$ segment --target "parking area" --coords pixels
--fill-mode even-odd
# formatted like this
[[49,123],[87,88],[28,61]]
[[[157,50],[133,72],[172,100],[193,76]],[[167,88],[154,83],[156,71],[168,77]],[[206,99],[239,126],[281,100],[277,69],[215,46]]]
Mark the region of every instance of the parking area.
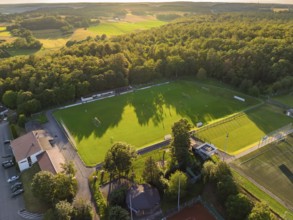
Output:
[[[10,188],[12,184],[7,182],[7,179],[14,175],[17,175],[18,173],[15,168],[15,166],[5,169],[5,168],[1,166],[0,169],[0,202],[1,206],[0,215],[0,219],[7,220],[19,220],[24,219],[19,216],[17,212],[22,209],[24,208],[24,202],[21,194],[13,198],[11,197],[12,193]],[[7,122],[1,122],[0,125],[0,153],[1,163],[12,158],[7,156],[12,154],[12,153],[9,147],[9,144],[4,144],[4,141],[7,140],[11,139],[10,134],[9,126]]]

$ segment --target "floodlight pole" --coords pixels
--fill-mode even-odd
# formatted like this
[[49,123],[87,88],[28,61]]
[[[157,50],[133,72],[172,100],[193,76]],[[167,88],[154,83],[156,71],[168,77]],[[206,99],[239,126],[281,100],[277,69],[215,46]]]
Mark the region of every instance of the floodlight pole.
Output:
[[130,210],[131,216],[131,220],[133,220],[132,206],[132,201],[131,196],[132,196],[130,192],[130,198],[129,196],[130,202]]
[[181,172],[179,175],[179,180],[178,193],[178,212],[180,209],[180,180]]

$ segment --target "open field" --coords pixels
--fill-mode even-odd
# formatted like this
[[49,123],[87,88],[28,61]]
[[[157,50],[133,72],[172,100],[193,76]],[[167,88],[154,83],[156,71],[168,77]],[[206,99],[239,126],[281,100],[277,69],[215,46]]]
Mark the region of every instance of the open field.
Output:
[[10,32],[6,31],[6,27],[4,26],[0,26],[0,37],[10,37],[11,36]]
[[287,204],[293,209],[293,193],[292,189],[293,179],[293,136],[289,135],[286,140],[275,144],[271,144],[247,155],[235,161],[234,164],[240,169],[247,175],[263,186],[277,196]]
[[[206,124],[231,114],[233,114],[258,103],[258,100],[246,97],[236,92],[222,88],[185,81],[177,81],[166,85],[158,86],[128,94],[123,95],[61,110],[54,113],[57,120],[64,123],[73,137],[77,145],[77,150],[81,157],[87,165],[94,165],[103,160],[106,152],[113,143],[117,141],[124,141],[133,145],[137,148],[141,148],[155,142],[162,141],[164,136],[171,133],[171,127],[174,122],[182,118],[186,118],[194,125],[200,121]],[[247,99],[246,103],[233,99],[233,95],[241,95]],[[101,122],[96,127],[95,118]]]
[[268,105],[264,105],[253,109],[249,110],[243,113],[231,120],[213,127],[206,129],[205,128],[201,129],[197,132],[196,136],[202,139],[212,143],[220,149],[225,151],[230,154],[234,155],[255,145],[267,134],[292,122],[293,122],[293,119],[288,117],[279,109],[273,106]]
[[166,23],[166,22],[161,21],[157,20],[147,20],[149,21],[129,22],[115,22],[117,21],[109,22],[104,22],[98,25],[89,27],[88,30],[93,33],[98,34],[100,35],[105,34],[108,36],[119,35],[128,33],[136,31],[149,29],[154,27],[158,27]]
[[293,109],[293,93],[290,94],[276,97],[273,98],[276,100],[287,105],[292,107]]

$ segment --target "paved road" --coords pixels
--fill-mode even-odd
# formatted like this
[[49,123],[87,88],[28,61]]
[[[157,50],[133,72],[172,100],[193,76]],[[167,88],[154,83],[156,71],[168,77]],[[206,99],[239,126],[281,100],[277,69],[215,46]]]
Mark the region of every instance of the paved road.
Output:
[[[89,168],[85,167],[85,166],[79,157],[77,153],[70,143],[65,135],[57,123],[52,115],[52,111],[47,111],[46,115],[48,119],[48,123],[46,123],[43,127],[43,128],[51,133],[55,140],[56,145],[58,146],[64,157],[67,161],[73,161],[77,170],[76,178],[77,178],[79,188],[78,189],[77,197],[81,197],[85,199],[90,201],[92,200],[91,195],[88,184],[88,179],[89,175],[93,173],[95,170],[95,168]],[[95,218],[98,219],[98,217]]]
[[[17,211],[24,208],[24,203],[22,195],[15,198],[11,198],[10,186],[11,185],[5,181],[11,176],[17,174],[15,167],[10,167],[12,168],[4,169],[1,165],[0,170],[0,220],[19,220],[23,219],[17,214]],[[7,160],[7,158],[3,158],[3,156],[10,154],[11,154],[11,150],[9,148],[8,144],[3,144],[3,141],[7,139],[11,139],[9,127],[7,122],[1,122],[0,125],[0,150],[1,162]]]

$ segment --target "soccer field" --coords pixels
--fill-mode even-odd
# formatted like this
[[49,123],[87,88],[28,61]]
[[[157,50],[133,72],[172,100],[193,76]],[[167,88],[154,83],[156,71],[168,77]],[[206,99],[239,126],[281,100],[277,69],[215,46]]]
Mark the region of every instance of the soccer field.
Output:
[[293,208],[293,192],[292,188],[293,180],[293,136],[289,135],[285,141],[275,144],[271,144],[245,156],[233,162],[244,172],[244,173],[252,178],[257,182],[276,195],[292,208]]
[[[57,120],[64,123],[74,139],[76,143],[78,152],[83,161],[88,165],[95,165],[103,160],[106,152],[114,142],[123,141],[133,145],[138,149],[153,143],[164,140],[164,136],[171,133],[171,127],[174,122],[182,118],[186,118],[194,125],[200,121],[206,124],[226,116],[240,111],[250,106],[258,103],[258,100],[247,97],[234,91],[207,85],[203,85],[190,81],[177,81],[165,85],[152,87],[148,89],[136,91],[135,92],[69,108],[57,111],[54,114]],[[233,99],[234,94],[246,98],[246,103]]]
[[216,124],[216,126],[210,126],[206,128],[200,129],[196,134],[197,137],[213,144],[220,149],[230,154],[234,155],[257,144],[260,140],[262,138],[269,133],[288,124],[293,121],[293,119],[283,114],[282,110],[278,108],[268,105],[264,105],[248,111],[244,113],[239,114],[233,119],[226,122]]

